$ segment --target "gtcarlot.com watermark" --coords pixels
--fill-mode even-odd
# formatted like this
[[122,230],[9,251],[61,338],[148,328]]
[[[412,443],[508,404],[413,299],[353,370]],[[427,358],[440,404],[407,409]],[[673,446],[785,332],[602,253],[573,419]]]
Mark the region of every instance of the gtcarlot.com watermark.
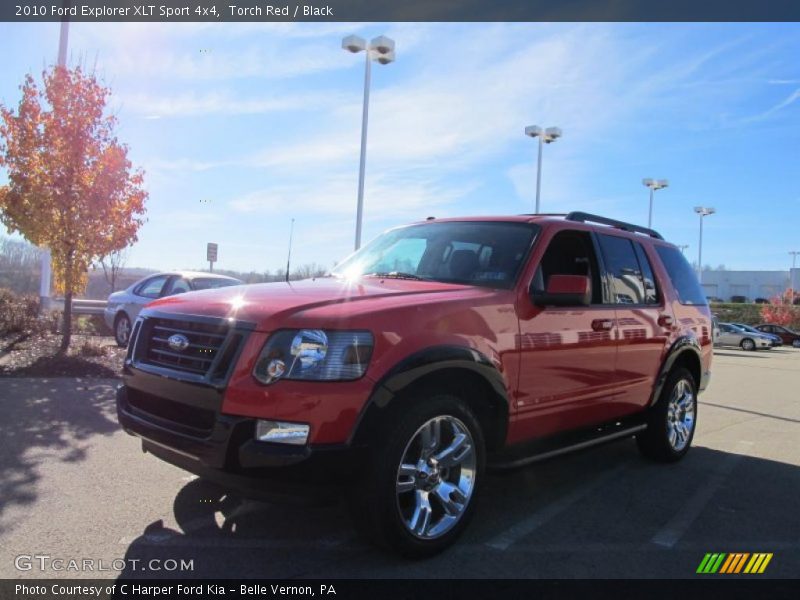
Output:
[[145,560],[133,558],[100,559],[96,558],[71,558],[57,557],[41,554],[23,554],[15,557],[15,568],[20,571],[59,572],[171,572],[194,571],[194,559],[163,559],[157,558]]

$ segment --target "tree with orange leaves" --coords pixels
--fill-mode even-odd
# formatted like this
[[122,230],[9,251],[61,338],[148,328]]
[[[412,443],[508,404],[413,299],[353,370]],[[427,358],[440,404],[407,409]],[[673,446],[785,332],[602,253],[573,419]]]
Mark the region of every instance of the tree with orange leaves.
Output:
[[85,288],[88,268],[93,260],[129,246],[137,240],[137,231],[144,221],[146,192],[143,188],[143,170],[132,168],[126,145],[119,142],[115,135],[116,118],[103,113],[110,90],[80,68],[71,69],[57,66],[43,72],[43,89],[28,75],[20,88],[23,94],[16,112],[0,104],[0,166],[7,169],[9,183],[0,188],[0,220],[11,231],[19,231],[29,242],[51,249],[55,288],[64,294],[64,334],[60,350],[65,351],[70,345],[73,296]]

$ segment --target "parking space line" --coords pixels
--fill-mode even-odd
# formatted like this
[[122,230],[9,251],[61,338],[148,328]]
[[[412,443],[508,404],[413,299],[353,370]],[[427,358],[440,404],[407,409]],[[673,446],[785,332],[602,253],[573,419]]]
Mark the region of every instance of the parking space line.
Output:
[[127,536],[120,539],[119,544],[129,546],[134,544],[146,546],[165,547],[215,548],[238,549],[273,549],[277,550],[306,549],[312,546],[326,549],[341,546],[354,541],[356,537],[345,535],[309,540],[272,539],[256,538],[238,538],[234,536],[192,536],[170,531],[160,535],[157,539],[149,534],[141,536]]
[[599,476],[568,494],[538,510],[527,518],[519,522],[504,532],[485,543],[486,546],[499,550],[505,550],[543,525],[597,488],[607,481],[616,478],[630,463],[625,463],[603,473]]
[[744,449],[752,446],[752,442],[740,442],[738,446],[739,453],[730,453],[723,461],[716,472],[706,480],[705,485],[701,486],[679,509],[673,518],[652,537],[651,543],[664,547],[671,548],[680,540],[733,470],[743,456]]

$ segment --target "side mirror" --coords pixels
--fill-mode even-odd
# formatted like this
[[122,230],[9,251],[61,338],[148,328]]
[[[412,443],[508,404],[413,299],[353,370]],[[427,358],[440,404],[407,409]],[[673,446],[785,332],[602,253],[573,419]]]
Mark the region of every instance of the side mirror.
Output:
[[588,306],[591,302],[591,282],[589,277],[577,275],[562,275],[554,274],[549,278],[545,292],[533,292],[532,297],[533,303],[538,306]]

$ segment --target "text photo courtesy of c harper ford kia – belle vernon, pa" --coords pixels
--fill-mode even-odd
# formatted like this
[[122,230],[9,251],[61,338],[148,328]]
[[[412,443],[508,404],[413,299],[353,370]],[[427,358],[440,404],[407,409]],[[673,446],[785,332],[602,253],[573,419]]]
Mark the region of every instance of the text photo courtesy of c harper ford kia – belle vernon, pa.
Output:
[[525,0],[370,1],[167,0],[154,4],[122,0],[14,0],[0,10],[0,598],[356,598],[645,596],[797,597],[800,568],[800,228],[800,4],[786,1],[630,2]]

